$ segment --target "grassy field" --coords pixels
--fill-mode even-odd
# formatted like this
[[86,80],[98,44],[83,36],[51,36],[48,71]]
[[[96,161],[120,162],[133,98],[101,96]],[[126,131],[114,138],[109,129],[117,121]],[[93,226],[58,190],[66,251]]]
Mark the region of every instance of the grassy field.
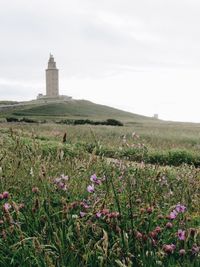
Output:
[[49,102],[45,103],[40,101],[34,101],[18,103],[18,105],[11,105],[6,108],[1,108],[2,105],[0,101],[0,118],[3,118],[11,116],[18,117],[18,118],[22,117],[26,117],[33,118],[37,120],[41,120],[44,119],[50,121],[54,121],[57,119],[66,118],[64,119],[73,118],[80,119],[80,118],[97,120],[108,119],[108,118],[117,119],[124,122],[150,121],[154,121],[154,119],[140,115],[135,114],[117,109],[103,105],[96,104],[92,102],[85,100],[77,100],[65,101]]
[[186,124],[155,121],[136,121],[132,120],[123,127],[101,126],[74,126],[51,123],[42,124],[14,123],[0,123],[0,231],[1,235],[0,266],[101,266],[117,266],[121,267],[140,266],[152,267],[157,266],[200,266],[200,180],[199,165],[200,136],[198,124]]

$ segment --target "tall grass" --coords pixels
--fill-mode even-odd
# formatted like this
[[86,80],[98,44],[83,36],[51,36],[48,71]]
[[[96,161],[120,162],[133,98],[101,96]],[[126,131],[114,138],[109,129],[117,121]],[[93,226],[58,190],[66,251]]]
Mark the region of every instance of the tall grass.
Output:
[[[108,161],[104,156],[98,157],[94,153],[88,154],[83,147],[73,145],[75,138],[62,145],[50,134],[36,132],[24,127],[25,130],[5,129],[1,131],[0,148],[0,229],[1,236],[0,266],[124,266],[200,266],[200,212],[199,208],[200,198],[200,192],[199,169],[188,165],[174,167],[129,163],[119,158],[112,162]],[[100,139],[105,136],[96,133],[90,134],[90,143],[96,141],[96,146],[101,147]],[[43,136],[43,140],[37,139],[38,135]],[[70,132],[66,135],[70,139]],[[53,148],[49,147],[51,142]],[[84,133],[79,133],[86,137]],[[48,148],[44,150],[44,146]]]

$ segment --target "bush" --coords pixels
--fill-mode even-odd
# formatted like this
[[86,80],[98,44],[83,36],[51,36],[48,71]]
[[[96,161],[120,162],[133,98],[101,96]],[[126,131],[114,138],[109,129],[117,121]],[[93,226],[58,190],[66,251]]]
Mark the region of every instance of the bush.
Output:
[[23,117],[24,118],[20,119],[20,122],[32,123],[36,123],[38,122],[32,119]]
[[15,117],[7,117],[6,120],[8,122],[19,122],[19,119]]
[[105,121],[95,121],[87,119],[70,120],[69,118],[69,120],[65,120],[57,121],[56,123],[60,124],[75,125],[82,125],[86,124],[93,125],[102,125],[119,126],[123,126],[123,123],[117,120],[113,119],[108,119]]

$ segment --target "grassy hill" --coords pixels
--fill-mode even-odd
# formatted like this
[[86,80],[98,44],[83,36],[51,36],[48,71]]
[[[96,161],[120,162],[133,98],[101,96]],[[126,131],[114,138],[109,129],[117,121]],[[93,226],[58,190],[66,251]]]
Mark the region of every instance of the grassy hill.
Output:
[[36,117],[43,117],[51,119],[60,118],[86,118],[99,120],[111,118],[120,120],[126,122],[152,120],[154,119],[140,115],[139,115],[113,108],[108,106],[96,104],[89,101],[83,100],[72,100],[70,101],[64,101],[56,102],[42,103],[35,101],[20,104],[13,106],[8,107],[1,110],[1,116],[12,116],[21,117],[23,116],[35,118]]

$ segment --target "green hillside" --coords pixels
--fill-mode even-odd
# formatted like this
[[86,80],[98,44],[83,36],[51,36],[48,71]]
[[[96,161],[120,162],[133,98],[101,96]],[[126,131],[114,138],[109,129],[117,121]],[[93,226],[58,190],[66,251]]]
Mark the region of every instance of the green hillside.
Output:
[[135,121],[154,120],[150,118],[117,109],[103,105],[96,104],[89,101],[83,100],[72,100],[70,101],[65,101],[44,103],[40,103],[36,101],[29,104],[16,105],[15,107],[9,107],[1,111],[1,115],[3,114],[8,116],[14,116],[41,117],[50,118],[50,119],[59,117],[60,118],[83,118],[100,119],[104,119],[111,118],[120,120],[125,121]]

